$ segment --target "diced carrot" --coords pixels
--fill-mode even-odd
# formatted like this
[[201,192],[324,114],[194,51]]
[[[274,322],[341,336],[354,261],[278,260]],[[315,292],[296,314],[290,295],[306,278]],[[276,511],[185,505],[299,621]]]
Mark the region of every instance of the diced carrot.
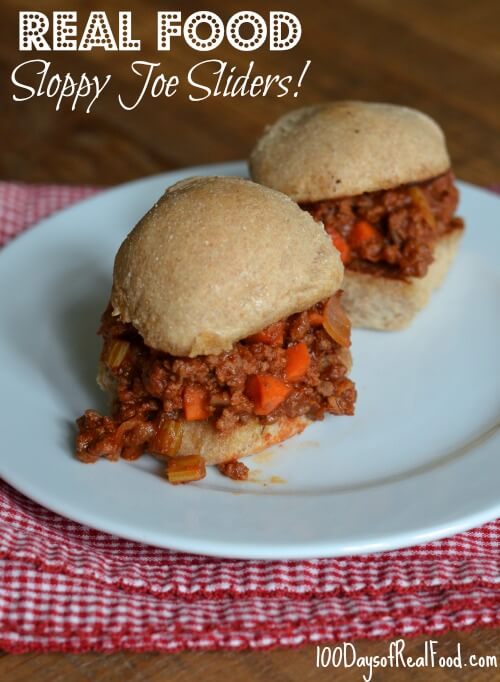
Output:
[[302,342],[290,347],[286,351],[286,376],[289,381],[296,381],[305,376],[310,366],[311,360],[309,352],[306,344]]
[[283,344],[284,334],[284,321],[280,321],[270,325],[259,332],[248,337],[247,340],[251,343],[262,343],[273,346],[279,346]]
[[350,247],[345,239],[339,232],[333,231],[330,235],[331,240],[335,248],[339,251],[341,259],[344,264],[348,263],[350,259]]
[[175,484],[192,482],[204,478],[206,474],[205,462],[202,456],[196,455],[185,455],[187,456],[173,457],[169,459],[166,470],[166,476],[169,482]]
[[349,243],[352,248],[357,248],[369,242],[381,240],[381,235],[375,227],[366,221],[357,221],[353,227],[348,238]]
[[312,327],[315,327],[322,326],[323,322],[323,315],[320,313],[316,311],[312,311],[308,313],[309,322]]
[[188,385],[184,390],[183,401],[184,413],[186,421],[194,421],[206,419],[211,415],[208,406],[207,393],[202,387],[198,386]]
[[290,393],[291,389],[287,384],[275,376],[269,375],[252,375],[247,379],[246,388],[246,395],[251,399],[254,404],[255,414],[262,416],[270,413],[283,402]]

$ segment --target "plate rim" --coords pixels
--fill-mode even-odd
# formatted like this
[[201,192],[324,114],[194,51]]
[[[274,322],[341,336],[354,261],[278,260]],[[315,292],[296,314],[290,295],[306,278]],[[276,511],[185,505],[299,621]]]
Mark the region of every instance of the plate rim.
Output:
[[[411,531],[400,533],[362,545],[339,544],[334,538],[320,543],[316,540],[310,545],[304,541],[299,545],[265,546],[245,543],[236,547],[220,542],[197,540],[194,547],[192,538],[157,536],[149,539],[144,531],[127,533],[126,528],[116,526],[115,519],[102,522],[92,517],[92,512],[86,515],[72,513],[56,503],[52,504],[43,497],[43,491],[31,487],[7,471],[0,460],[0,477],[11,486],[37,503],[66,518],[108,534],[177,551],[219,557],[241,559],[302,559],[378,553],[432,541],[471,529],[500,516],[500,499],[492,506],[447,523],[437,524],[417,534]],[[231,161],[177,169],[136,179],[108,188],[104,188],[93,195],[75,203],[37,222],[8,242],[0,251],[0,269],[4,252],[9,252],[14,245],[24,244],[35,228],[40,229],[57,215],[81,208],[82,204],[87,204],[121,191],[125,188],[134,188],[164,180],[166,187],[181,176],[198,174],[247,175],[246,161]],[[458,181],[460,186],[499,200],[492,192],[463,181]]]

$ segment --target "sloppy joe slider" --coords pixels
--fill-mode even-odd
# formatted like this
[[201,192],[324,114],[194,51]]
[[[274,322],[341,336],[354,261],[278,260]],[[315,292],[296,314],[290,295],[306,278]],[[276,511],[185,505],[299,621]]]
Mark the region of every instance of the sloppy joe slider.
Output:
[[433,289],[440,285],[454,257],[463,232],[463,221],[455,216],[458,197],[443,132],[433,120],[421,112],[400,106],[352,101],[344,101],[303,108],[285,115],[266,131],[253,150],[250,161],[251,175],[255,181],[286,193],[315,218],[322,221],[333,242],[341,253],[346,270],[343,301],[353,325],[378,329],[398,329],[407,325],[418,311],[426,305]]
[[337,293],[344,273],[340,257],[321,225],[283,194],[240,178],[208,177],[188,179],[171,186],[122,243],[115,260],[111,299],[100,326],[103,344],[98,382],[114,396],[111,417],[89,410],[78,420],[77,455],[84,462],[94,462],[100,457],[134,459],[147,452],[167,460],[167,476],[173,483],[195,480],[204,476],[204,464],[227,465],[229,475],[240,475],[229,463],[290,437],[329,412],[336,415],[353,414],[356,392],[347,375],[350,368],[350,326]]

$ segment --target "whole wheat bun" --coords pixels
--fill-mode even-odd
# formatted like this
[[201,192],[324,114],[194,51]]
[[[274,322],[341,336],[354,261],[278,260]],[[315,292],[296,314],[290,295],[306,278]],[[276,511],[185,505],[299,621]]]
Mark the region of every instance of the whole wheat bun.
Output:
[[169,188],[126,238],[116,255],[111,300],[114,313],[137,329],[148,346],[179,356],[218,354],[231,348],[234,343],[291,314],[304,310],[338,290],[343,277],[343,267],[339,255],[321,225],[283,194],[241,178],[229,177],[199,177],[182,181]]
[[343,307],[350,318],[353,326],[381,330],[398,330],[407,327],[418,312],[426,306],[433,291],[441,285],[454,258],[463,234],[463,229],[456,229],[442,236],[435,245],[433,262],[424,277],[403,280],[381,277],[350,270],[346,270],[343,285],[344,294],[342,300]]
[[[176,456],[190,455],[194,453],[202,456],[207,465],[216,465],[239,459],[246,456],[259,452],[283,441],[301,432],[312,422],[308,419],[300,416],[295,418],[283,417],[270,425],[263,425],[254,419],[236,428],[228,434],[224,435],[217,431],[210,422],[205,421],[191,422],[182,422],[182,443]],[[161,459],[166,459],[162,455],[154,454]]]
[[282,192],[301,203],[332,199],[392,188],[407,183],[425,180],[440,174],[451,168],[443,131],[430,117],[419,111],[402,106],[354,101],[340,101],[295,110],[283,116],[267,130],[257,143],[250,156],[250,172],[253,180]]
[[[285,440],[301,432],[312,422],[308,418],[300,416],[295,418],[281,418],[272,424],[266,425],[261,424],[257,419],[253,419],[243,425],[237,427],[226,436],[218,432],[209,420],[188,422],[182,420],[182,440],[176,456],[182,456],[196,454],[203,456],[207,465],[216,465],[256,453]],[[97,381],[101,388],[109,393],[113,401],[116,395],[115,380],[101,361]],[[351,355],[349,349],[340,349],[341,357],[343,363],[349,372],[352,364]]]

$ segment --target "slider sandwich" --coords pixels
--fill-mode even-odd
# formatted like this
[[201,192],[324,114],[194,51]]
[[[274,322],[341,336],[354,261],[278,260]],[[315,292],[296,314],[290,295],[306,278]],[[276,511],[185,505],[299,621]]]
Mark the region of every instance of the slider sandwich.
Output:
[[335,246],[340,250],[346,270],[343,303],[354,326],[378,329],[399,329],[405,327],[428,302],[431,292],[441,284],[453,260],[464,229],[463,221],[455,215],[458,195],[442,130],[431,118],[421,112],[400,106],[352,101],[345,101],[304,108],[285,115],[265,132],[251,154],[250,165],[252,180],[287,194],[316,219],[322,221]]
[[171,186],[125,239],[115,259],[111,299],[100,326],[103,343],[98,382],[114,396],[111,417],[89,410],[78,420],[77,455],[83,462],[94,462],[100,457],[134,459],[147,452],[167,460],[167,477],[173,482],[186,482],[203,477],[205,463],[230,467],[224,472],[239,478],[242,470],[231,466],[238,459],[289,438],[326,414],[353,415],[356,391],[347,375],[351,366],[349,321],[342,308],[339,290],[344,271],[340,256],[321,225],[283,194],[244,179],[227,177],[204,177],[185,180]]

